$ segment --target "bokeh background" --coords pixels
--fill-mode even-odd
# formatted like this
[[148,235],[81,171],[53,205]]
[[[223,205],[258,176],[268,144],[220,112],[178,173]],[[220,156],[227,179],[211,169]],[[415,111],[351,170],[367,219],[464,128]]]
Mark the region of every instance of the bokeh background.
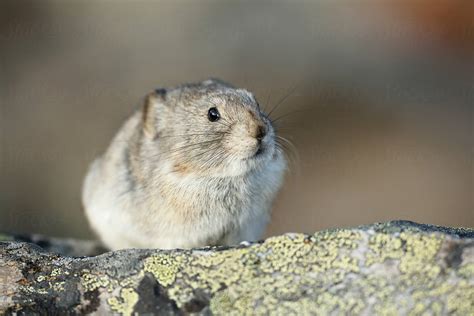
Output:
[[103,151],[118,128],[147,92],[157,87],[217,77],[253,91],[262,105],[269,109],[284,97],[288,96],[276,111],[280,133],[295,145],[289,155],[292,161],[283,190],[276,201],[268,235],[291,231],[310,232],[322,229],[398,219],[453,226],[474,226],[473,116],[474,98],[474,2],[470,0],[390,1],[127,1],[0,1],[0,231],[42,233],[51,235],[87,238],[93,237],[82,211],[80,197],[82,180],[89,163]]

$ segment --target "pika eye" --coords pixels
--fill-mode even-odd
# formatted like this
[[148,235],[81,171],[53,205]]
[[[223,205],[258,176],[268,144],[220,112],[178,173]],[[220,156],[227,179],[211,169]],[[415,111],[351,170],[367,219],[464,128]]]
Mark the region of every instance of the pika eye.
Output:
[[220,119],[220,114],[217,108],[213,107],[208,110],[208,117],[209,121],[214,122]]

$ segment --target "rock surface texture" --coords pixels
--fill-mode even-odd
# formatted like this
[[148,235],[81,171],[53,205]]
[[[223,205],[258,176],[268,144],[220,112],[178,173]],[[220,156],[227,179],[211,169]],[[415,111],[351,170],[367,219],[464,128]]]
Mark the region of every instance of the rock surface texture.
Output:
[[313,235],[289,234],[270,238],[260,243],[243,245],[233,248],[213,248],[169,251],[151,250],[128,250],[109,252],[94,256],[100,249],[91,243],[29,237],[0,236],[0,314],[26,313],[53,314],[137,314],[148,313],[164,315],[171,314],[276,314],[280,315],[303,314],[426,315],[474,315],[474,230],[438,227],[403,221],[395,221],[354,228],[322,231]]

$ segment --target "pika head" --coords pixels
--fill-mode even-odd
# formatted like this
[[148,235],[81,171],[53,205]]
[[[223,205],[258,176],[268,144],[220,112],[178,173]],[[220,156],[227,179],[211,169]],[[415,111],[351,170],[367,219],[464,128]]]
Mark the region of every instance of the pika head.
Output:
[[280,158],[281,153],[275,142],[275,132],[270,119],[261,109],[254,96],[249,92],[243,89],[237,89],[224,82],[213,79],[194,84],[189,84],[170,89],[158,89],[148,95],[145,100],[142,123],[146,149],[147,154],[156,157],[161,157],[159,163],[162,168],[165,160],[171,171],[188,174],[201,175],[210,175],[218,177],[238,176],[263,166],[271,160]]

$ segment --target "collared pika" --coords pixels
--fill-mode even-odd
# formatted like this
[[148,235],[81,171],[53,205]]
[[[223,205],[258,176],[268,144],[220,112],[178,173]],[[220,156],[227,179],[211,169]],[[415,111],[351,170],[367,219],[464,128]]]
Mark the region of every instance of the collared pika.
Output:
[[85,179],[82,198],[86,213],[92,227],[109,249],[135,248],[188,248],[218,245],[230,245],[260,239],[268,221],[272,201],[281,185],[286,164],[283,153],[276,143],[276,135],[270,120],[261,110],[253,95],[245,90],[235,88],[226,83],[214,79],[192,84],[187,84],[169,89],[159,89],[146,96],[143,106],[126,121],[113,140],[105,154],[93,162]]

